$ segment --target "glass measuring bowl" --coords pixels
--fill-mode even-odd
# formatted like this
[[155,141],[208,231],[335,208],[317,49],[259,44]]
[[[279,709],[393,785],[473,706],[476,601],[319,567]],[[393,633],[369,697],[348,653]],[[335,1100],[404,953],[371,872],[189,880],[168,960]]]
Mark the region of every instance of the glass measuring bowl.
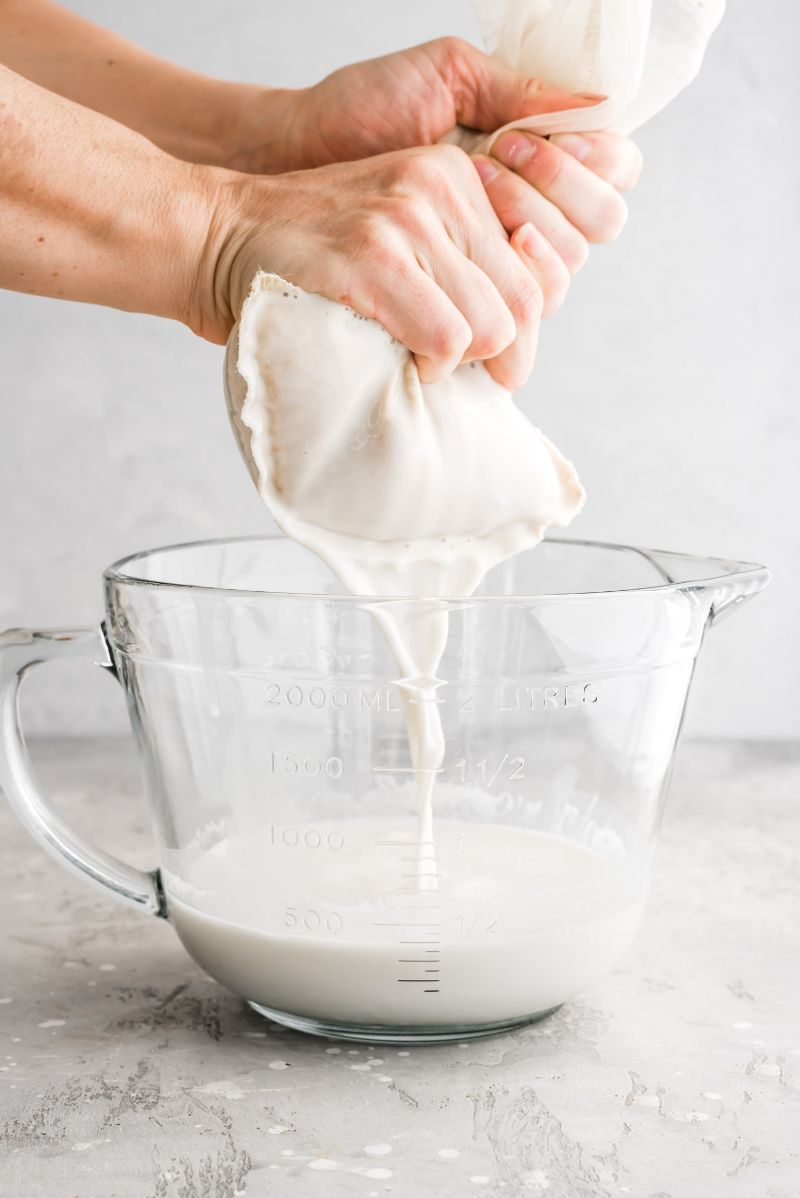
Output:
[[[47,849],[140,908],[170,919],[188,951],[211,974],[267,1016],[301,1030],[354,1039],[428,1041],[490,1034],[546,1014],[612,968],[634,936],[640,921],[654,841],[697,652],[707,628],[766,585],[769,573],[760,566],[580,541],[552,540],[490,572],[478,594],[465,600],[381,600],[344,596],[319,560],[282,537],[189,544],[131,556],[105,572],[106,619],[100,630],[12,631],[0,636],[3,724],[0,780],[21,818]],[[159,868],[144,874],[76,838],[41,798],[30,771],[17,718],[16,688],[31,665],[61,657],[90,658],[122,682],[143,766],[160,856]],[[448,637],[434,693],[445,739],[445,758],[434,779],[432,843],[420,844],[416,774],[410,758],[403,706],[404,684],[373,614],[381,605],[422,621],[448,615]]]

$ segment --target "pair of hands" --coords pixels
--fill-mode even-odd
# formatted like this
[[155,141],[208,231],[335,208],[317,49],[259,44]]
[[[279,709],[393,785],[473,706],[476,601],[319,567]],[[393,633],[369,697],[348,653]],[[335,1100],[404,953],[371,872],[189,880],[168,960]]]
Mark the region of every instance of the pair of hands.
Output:
[[253,130],[242,130],[228,160],[235,171],[203,167],[213,214],[185,322],[211,341],[224,342],[257,268],[266,266],[307,290],[319,292],[379,321],[417,356],[422,378],[430,381],[444,376],[460,362],[483,358],[495,380],[512,390],[522,385],[532,369],[540,319],[561,305],[570,280],[585,262],[590,242],[611,242],[624,226],[627,210],[620,193],[635,184],[642,163],[639,151],[628,139],[605,133],[557,135],[547,139],[523,132],[507,132],[492,147],[491,155],[469,156],[456,146],[437,143],[456,123],[487,132],[526,116],[593,105],[599,97],[573,95],[523,77],[463,41],[445,39],[338,71],[309,90],[280,94],[282,138],[265,151],[255,129],[265,115],[250,104]]

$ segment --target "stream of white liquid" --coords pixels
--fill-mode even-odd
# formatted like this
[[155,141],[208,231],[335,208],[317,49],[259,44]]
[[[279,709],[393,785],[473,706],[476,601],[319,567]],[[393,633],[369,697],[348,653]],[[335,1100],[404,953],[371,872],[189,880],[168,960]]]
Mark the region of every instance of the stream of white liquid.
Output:
[[444,680],[437,678],[449,624],[449,614],[444,604],[437,609],[429,601],[421,604],[416,619],[434,628],[417,626],[417,636],[412,630],[414,620],[404,620],[405,628],[391,615],[391,609],[384,611],[376,604],[372,612],[401,671],[416,663],[425,673],[401,679],[397,684],[401,690],[404,716],[417,797],[417,842],[415,887],[419,893],[434,892],[439,889],[434,827],[434,795],[437,775],[444,765],[445,742],[437,691]]

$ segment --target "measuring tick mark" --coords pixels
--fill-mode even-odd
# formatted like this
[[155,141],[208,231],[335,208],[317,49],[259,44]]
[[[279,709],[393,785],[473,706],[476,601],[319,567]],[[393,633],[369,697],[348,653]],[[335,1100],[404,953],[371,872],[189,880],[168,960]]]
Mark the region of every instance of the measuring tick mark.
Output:
[[438,993],[440,992],[438,988],[436,989],[427,989],[422,992],[426,993]]
[[419,767],[382,767],[374,766],[370,769],[372,773],[384,773],[411,774],[437,774],[445,772],[443,768],[438,768],[434,769]]
[[429,958],[425,958],[423,959],[398,959],[398,963],[419,963],[425,965],[431,964]]
[[400,983],[416,983],[425,984],[431,980],[430,978],[399,978],[396,980]]
[[437,842],[433,840],[424,839],[417,841],[397,841],[393,840],[377,841],[373,842],[375,847],[432,847],[436,847],[442,842]]
[[441,927],[441,922],[402,921],[398,922],[388,921],[373,921],[372,926],[377,927],[381,926],[386,927],[395,927],[420,928],[437,927]]
[[[437,943],[435,938],[430,937],[426,940],[401,940],[397,942],[402,945],[404,944],[408,945],[412,944],[417,945],[427,945],[433,943]],[[431,949],[425,951],[439,951],[438,949],[432,950]]]

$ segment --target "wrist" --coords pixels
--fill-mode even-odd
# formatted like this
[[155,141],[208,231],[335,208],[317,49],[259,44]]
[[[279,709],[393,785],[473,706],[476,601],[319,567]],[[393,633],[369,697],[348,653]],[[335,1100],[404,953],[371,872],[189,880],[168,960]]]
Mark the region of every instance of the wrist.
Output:
[[216,85],[216,95],[209,98],[208,111],[219,113],[217,125],[212,134],[213,148],[207,162],[242,173],[264,175],[281,173],[304,167],[300,116],[306,89],[267,88],[256,85],[223,83]]
[[139,164],[138,181],[133,174],[127,189],[130,199],[123,210],[119,224],[112,228],[112,240],[123,263],[144,294],[133,305],[134,309],[180,321],[199,331],[192,323],[197,266],[203,255],[213,204],[213,168],[196,166],[154,149],[150,160]]
[[192,205],[193,223],[181,297],[181,309],[178,318],[198,335],[214,343],[224,344],[237,317],[251,281],[248,275],[245,248],[256,229],[262,232],[268,222],[273,189],[279,186],[278,179],[253,179],[246,174],[225,168],[194,165],[190,167],[194,200]]

